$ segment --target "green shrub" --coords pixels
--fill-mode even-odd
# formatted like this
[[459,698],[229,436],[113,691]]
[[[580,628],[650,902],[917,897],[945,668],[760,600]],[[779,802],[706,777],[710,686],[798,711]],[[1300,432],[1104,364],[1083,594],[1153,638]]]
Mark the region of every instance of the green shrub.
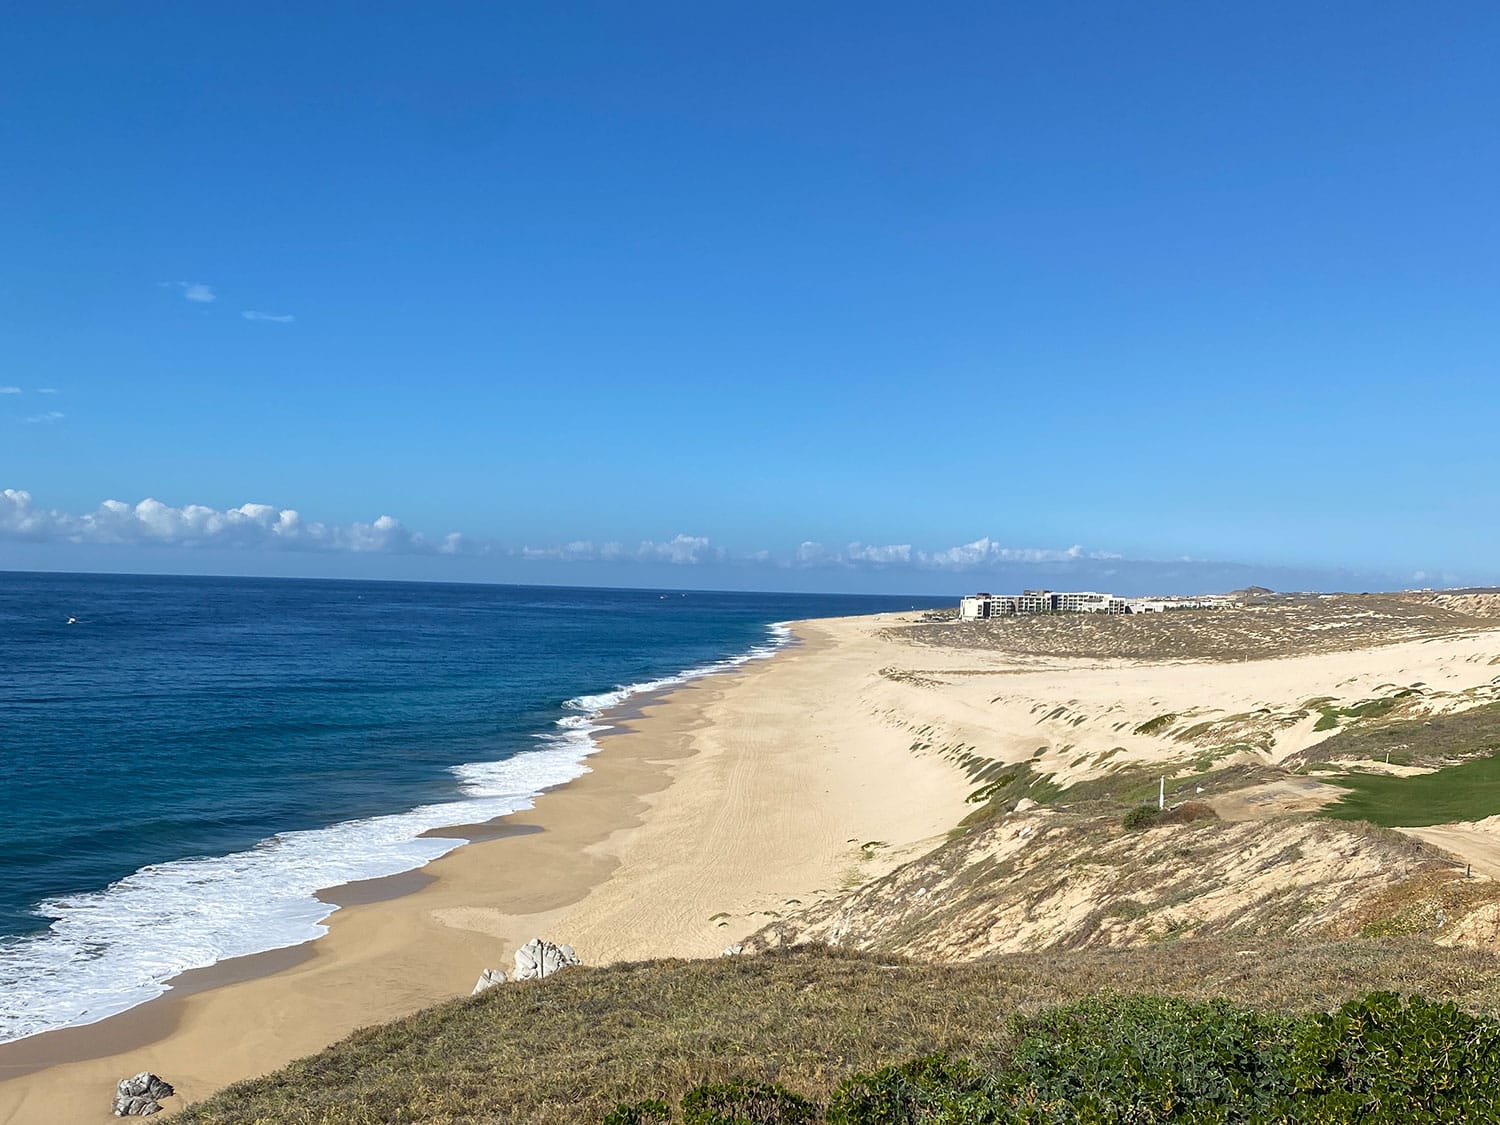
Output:
[[752,1081],[738,1080],[725,1083],[697,1086],[682,1098],[683,1125],[809,1125],[819,1117],[819,1106],[777,1085]]
[[1057,1120],[1114,1120],[1140,1122],[1183,1120],[1249,1121],[1283,1103],[1295,1090],[1290,1074],[1293,1022],[1286,1018],[1239,1008],[1226,1001],[1199,1003],[1168,998],[1104,996],[1015,1021],[1017,1042],[1002,1082],[1013,1106],[1029,1110],[1022,1120],[1050,1120],[1065,1107],[1070,1107]]
[[[1221,1125],[1367,1125],[1500,1121],[1500,1019],[1467,1014],[1454,1005],[1375,991],[1331,1014],[1297,1017],[1263,1013],[1220,1000],[1204,1003],[1163,997],[1105,995],[1013,1020],[1013,1043],[1004,1066],[992,1071],[936,1054],[849,1078],[836,1089],[826,1110],[780,1086],[745,1081],[699,1086],[682,1098],[682,1125],[942,1125],[1048,1125],[1114,1123],[1212,1122]],[[604,1125],[650,1125],[672,1120],[667,1103],[656,1100],[620,1105]]]
[[1153,735],[1164,729],[1177,719],[1177,713],[1168,712],[1140,724],[1134,728],[1134,733],[1141,735]]
[[1327,1120],[1460,1122],[1500,1120],[1500,1023],[1491,1018],[1471,1016],[1450,1003],[1434,1003],[1413,995],[1404,1006],[1400,997],[1391,992],[1376,992],[1344,1005],[1337,1013],[1313,1016],[1298,1039],[1293,1065],[1298,1107]]
[[952,1110],[956,1102],[980,1089],[983,1076],[968,1062],[951,1060],[942,1055],[929,1055],[899,1065],[886,1067],[870,1075],[857,1075],[845,1081],[835,1092],[829,1104],[826,1119],[828,1125],[911,1125],[938,1120],[939,1113]]
[[671,1107],[667,1102],[660,1099],[649,1099],[634,1103],[622,1103],[602,1119],[601,1125],[650,1125],[655,1122],[669,1122],[671,1118]]
[[1122,819],[1122,826],[1129,831],[1137,831],[1152,827],[1157,823],[1161,811],[1156,804],[1147,804],[1139,805],[1127,811]]

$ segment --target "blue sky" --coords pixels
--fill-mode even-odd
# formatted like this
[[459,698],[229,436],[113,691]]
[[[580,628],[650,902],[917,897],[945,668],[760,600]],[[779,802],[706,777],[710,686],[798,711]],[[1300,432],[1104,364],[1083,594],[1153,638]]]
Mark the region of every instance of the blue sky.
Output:
[[0,567],[329,574],[478,580],[952,592],[1040,580],[1144,589],[1243,581],[1320,586],[1500,581],[1495,449],[1500,293],[1500,9],[1491,4],[609,4],[410,4],[55,5],[9,10],[0,53],[0,481]]

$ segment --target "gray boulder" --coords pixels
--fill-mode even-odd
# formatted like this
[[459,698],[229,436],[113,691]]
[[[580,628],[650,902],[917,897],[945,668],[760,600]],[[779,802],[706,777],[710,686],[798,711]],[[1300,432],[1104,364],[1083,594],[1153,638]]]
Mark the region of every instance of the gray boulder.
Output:
[[514,971],[512,979],[517,981],[546,978],[564,967],[582,964],[571,945],[558,945],[536,938],[516,950],[514,957]]
[[114,1116],[149,1116],[162,1111],[161,1100],[174,1095],[174,1088],[160,1077],[149,1072],[142,1072],[117,1082],[117,1094],[113,1103]]
[[116,1095],[113,1104],[113,1112],[116,1117],[133,1116],[150,1116],[161,1111],[164,1107],[156,1100],[141,1096],[124,1096]]
[[740,955],[744,952],[744,948],[742,944],[735,943],[725,948],[720,955],[722,957],[730,957]]
[[496,985],[506,983],[506,975],[503,970],[493,969],[485,969],[481,974],[471,994],[476,995]]

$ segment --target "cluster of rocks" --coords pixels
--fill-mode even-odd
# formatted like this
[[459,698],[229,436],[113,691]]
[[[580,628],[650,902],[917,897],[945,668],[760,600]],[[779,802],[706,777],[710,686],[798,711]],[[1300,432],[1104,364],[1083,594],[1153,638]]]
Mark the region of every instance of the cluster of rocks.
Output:
[[[516,981],[545,978],[566,967],[582,964],[572,946],[565,944],[555,944],[536,937],[515,951],[514,958],[514,971],[509,979]],[[508,980],[504,971],[496,969],[485,969],[480,976],[471,994],[477,994]]]
[[113,1103],[114,1116],[148,1116],[159,1112],[164,1108],[161,1103],[162,1099],[173,1096],[175,1092],[173,1086],[155,1074],[148,1072],[141,1072],[131,1077],[120,1080],[117,1084],[117,1094]]
[[506,973],[502,970],[496,969],[484,969],[471,993],[472,996],[497,985],[505,983],[507,979]]

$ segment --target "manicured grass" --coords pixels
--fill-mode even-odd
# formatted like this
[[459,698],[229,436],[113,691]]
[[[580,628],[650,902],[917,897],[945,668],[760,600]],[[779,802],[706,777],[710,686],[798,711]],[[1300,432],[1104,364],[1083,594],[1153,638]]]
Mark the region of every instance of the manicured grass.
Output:
[[1323,815],[1339,819],[1367,821],[1387,827],[1420,827],[1456,821],[1473,821],[1500,813],[1500,755],[1490,755],[1431,773],[1401,778],[1374,774],[1354,774],[1325,779],[1349,791],[1348,795],[1321,810]]

